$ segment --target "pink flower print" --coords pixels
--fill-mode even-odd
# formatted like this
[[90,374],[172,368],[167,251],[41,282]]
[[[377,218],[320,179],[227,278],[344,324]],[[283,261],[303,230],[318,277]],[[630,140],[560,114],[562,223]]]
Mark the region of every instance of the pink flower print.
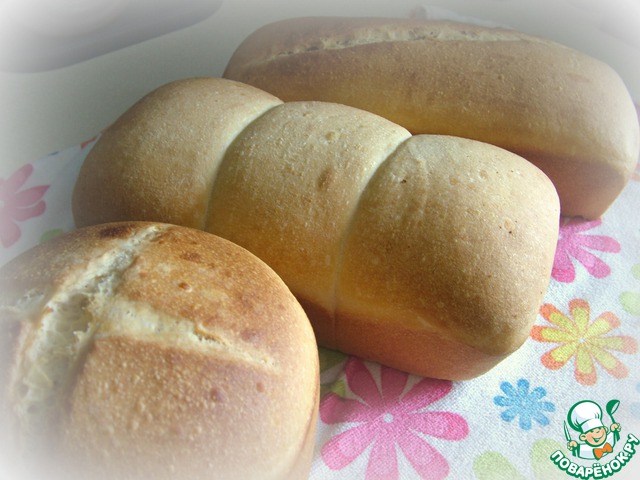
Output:
[[21,233],[18,223],[42,215],[46,208],[46,203],[41,199],[50,186],[37,186],[21,190],[33,172],[33,167],[30,163],[19,169],[6,179],[0,179],[0,241],[5,248],[12,246],[19,240]]
[[366,479],[399,479],[399,469],[396,445],[400,449],[419,477],[426,479],[443,479],[449,474],[449,462],[424,438],[429,436],[449,440],[462,440],[468,435],[468,425],[464,418],[454,413],[429,409],[430,405],[446,396],[452,390],[452,382],[426,378],[417,382],[403,395],[410,375],[384,366],[380,367],[380,389],[377,384],[372,373],[362,361],[351,357],[345,367],[345,374],[349,389],[357,398],[343,398],[333,393],[326,395],[320,404],[320,417],[326,424],[349,424],[348,428],[330,439],[321,449],[321,456],[329,468],[336,470],[344,469],[362,454],[371,445],[365,476]]
[[611,274],[611,269],[604,261],[589,251],[592,250],[609,253],[619,253],[621,248],[619,243],[614,239],[608,236],[588,234],[584,233],[601,225],[602,220],[587,221],[576,218],[562,220],[552,272],[552,278],[560,282],[570,283],[575,280],[576,272],[572,258],[584,266],[589,274],[597,278],[603,278]]

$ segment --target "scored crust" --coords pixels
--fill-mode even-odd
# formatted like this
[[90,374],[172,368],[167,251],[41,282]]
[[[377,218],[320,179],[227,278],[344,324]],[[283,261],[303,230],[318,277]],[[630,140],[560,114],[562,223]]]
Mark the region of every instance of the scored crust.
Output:
[[25,461],[40,463],[47,472],[89,478],[285,478],[294,473],[304,479],[310,467],[318,402],[318,360],[315,339],[304,311],[277,275],[262,262],[235,244],[203,232],[169,225],[137,222],[96,226],[80,230],[40,246],[4,267],[0,273],[2,325],[7,328],[6,316],[22,324],[11,365],[1,366],[10,379],[3,401],[3,413],[13,427],[2,434]]

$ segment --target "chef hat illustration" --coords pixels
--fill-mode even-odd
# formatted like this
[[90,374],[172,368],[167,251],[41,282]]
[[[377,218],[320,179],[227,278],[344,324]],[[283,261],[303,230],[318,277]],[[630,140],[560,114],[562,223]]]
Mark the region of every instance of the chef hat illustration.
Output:
[[568,422],[574,430],[586,433],[594,428],[603,427],[602,418],[602,409],[598,404],[592,401],[585,400],[577,403],[572,407],[568,413]]

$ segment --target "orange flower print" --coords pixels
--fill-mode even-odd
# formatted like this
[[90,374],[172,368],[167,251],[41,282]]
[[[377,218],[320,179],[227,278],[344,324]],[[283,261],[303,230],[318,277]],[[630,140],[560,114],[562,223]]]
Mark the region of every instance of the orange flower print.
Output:
[[604,312],[592,321],[589,302],[581,299],[575,299],[569,302],[569,315],[565,314],[553,305],[547,303],[541,307],[540,314],[551,326],[535,325],[530,335],[536,341],[559,344],[541,357],[542,364],[552,370],[558,370],[565,366],[573,358],[577,383],[588,386],[597,383],[597,365],[616,378],[626,378],[629,370],[612,352],[634,354],[639,350],[636,340],[630,336],[608,335],[611,331],[619,327],[621,323],[618,317],[611,312]]

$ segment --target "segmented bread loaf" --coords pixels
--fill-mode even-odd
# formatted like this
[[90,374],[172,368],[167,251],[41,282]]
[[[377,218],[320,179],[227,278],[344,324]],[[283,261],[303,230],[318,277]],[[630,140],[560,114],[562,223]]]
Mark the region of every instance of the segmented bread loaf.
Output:
[[320,17],[287,19],[264,26],[248,37],[237,49],[228,64],[223,77],[254,85],[286,101],[315,100],[342,103],[377,113],[403,126],[413,133],[446,134],[470,138],[497,145],[516,153],[534,163],[551,178],[559,194],[563,215],[593,218],[601,216],[625,187],[638,160],[640,137],[634,104],[622,80],[611,67],[587,55],[554,42],[510,30],[455,23],[405,19]]
[[253,87],[225,79],[203,78],[173,82],[147,95],[107,129],[89,154],[78,177],[73,196],[73,211],[78,226],[134,218],[181,224],[209,231],[243,246],[270,265],[281,276],[306,309],[320,344],[424,376],[460,379],[482,374],[515,350],[526,340],[549,281],[559,226],[558,196],[550,180],[531,163],[501,148],[471,140],[447,136],[411,135],[407,130],[377,115],[340,104],[313,102],[286,103]]
[[164,224],[132,222],[101,225],[78,230],[36,247],[0,269],[1,338],[10,340],[3,351],[1,413],[2,464],[35,474],[28,477],[16,474],[11,478],[84,479],[155,479],[308,478],[312,458],[319,393],[318,352],[313,333],[304,311],[281,279],[255,256],[228,241],[200,231]]

